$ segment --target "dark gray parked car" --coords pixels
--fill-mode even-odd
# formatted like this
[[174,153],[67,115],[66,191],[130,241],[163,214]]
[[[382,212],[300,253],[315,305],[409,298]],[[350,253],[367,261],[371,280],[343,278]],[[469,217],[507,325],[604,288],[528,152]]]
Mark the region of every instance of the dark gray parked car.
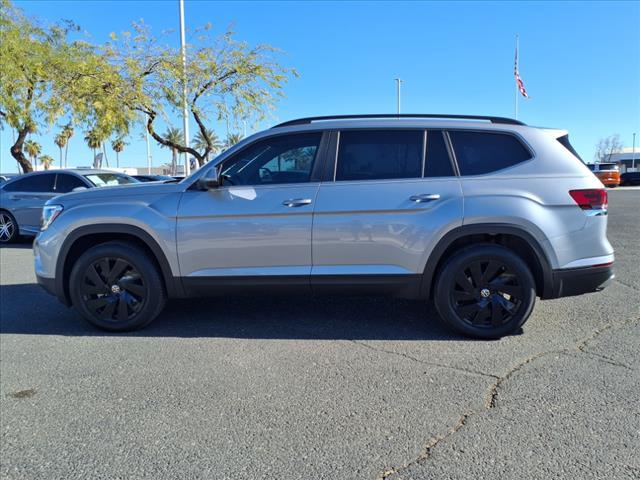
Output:
[[34,236],[39,232],[42,209],[46,201],[58,195],[70,192],[79,188],[90,188],[138,183],[138,181],[127,175],[121,173],[103,170],[85,169],[66,169],[31,173],[10,179],[0,185],[0,243],[7,243],[16,239],[19,235]]

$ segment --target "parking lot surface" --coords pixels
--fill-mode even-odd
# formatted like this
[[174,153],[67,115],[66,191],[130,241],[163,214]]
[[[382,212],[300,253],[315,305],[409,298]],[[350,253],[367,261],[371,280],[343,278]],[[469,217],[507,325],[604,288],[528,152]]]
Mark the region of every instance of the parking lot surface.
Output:
[[616,250],[616,280],[605,292],[538,303],[522,334],[495,341],[469,340],[441,329],[433,310],[417,302],[363,298],[235,298],[173,302],[149,328],[132,334],[109,334],[96,330],[36,286],[29,243],[0,249],[0,477],[4,479],[177,478],[273,479],[584,478],[640,478],[640,242],[640,189],[610,191],[609,237]]

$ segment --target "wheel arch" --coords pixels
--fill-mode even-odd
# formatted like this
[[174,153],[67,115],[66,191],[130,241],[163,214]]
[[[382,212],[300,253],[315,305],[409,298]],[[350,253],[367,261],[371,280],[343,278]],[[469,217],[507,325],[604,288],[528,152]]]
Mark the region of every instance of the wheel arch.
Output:
[[487,223],[459,226],[445,234],[436,245],[429,256],[423,274],[420,288],[421,296],[428,298],[432,295],[434,283],[438,272],[443,263],[454,253],[470,245],[491,243],[504,246],[520,255],[530,268],[535,279],[537,294],[542,298],[546,298],[551,295],[553,282],[553,272],[550,261],[540,243],[534,236],[519,226],[508,224]]
[[69,278],[72,266],[79,256],[89,248],[106,242],[118,240],[134,243],[144,249],[159,268],[169,297],[179,297],[183,296],[182,286],[178,278],[174,277],[169,263],[164,252],[158,243],[148,232],[137,226],[122,224],[98,224],[80,227],[72,231],[65,239],[60,249],[56,263],[55,278],[55,289],[57,297],[67,306],[71,305]]

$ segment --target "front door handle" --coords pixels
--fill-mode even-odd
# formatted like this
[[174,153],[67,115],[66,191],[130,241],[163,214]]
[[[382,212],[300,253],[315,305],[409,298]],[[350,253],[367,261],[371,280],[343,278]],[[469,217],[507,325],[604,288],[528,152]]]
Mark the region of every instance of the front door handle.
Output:
[[283,205],[289,207],[298,207],[311,204],[313,200],[309,199],[290,199],[282,202]]
[[418,203],[423,203],[433,201],[440,199],[440,195],[438,194],[420,194],[418,195],[414,195],[410,197],[410,200],[415,202]]

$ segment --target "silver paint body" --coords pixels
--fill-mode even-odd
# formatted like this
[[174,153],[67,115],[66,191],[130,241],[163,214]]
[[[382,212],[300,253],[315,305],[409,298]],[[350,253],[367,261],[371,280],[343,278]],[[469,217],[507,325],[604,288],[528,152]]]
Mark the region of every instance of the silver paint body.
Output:
[[[557,141],[555,132],[526,126],[460,121],[390,119],[328,121],[271,129],[249,137],[178,184],[143,184],[71,193],[48,202],[63,205],[64,211],[48,229],[38,236],[35,251],[36,272],[43,277],[53,278],[57,256],[65,237],[83,225],[106,223],[128,224],[142,228],[154,238],[163,251],[175,277],[219,277],[232,276],[421,274],[436,243],[449,231],[463,225],[494,223],[516,225],[537,238],[554,270],[613,262],[613,250],[606,237],[607,215],[590,215],[578,207],[567,192],[573,189],[603,188],[598,179]],[[189,188],[202,176],[251,142],[279,133],[319,130],[344,130],[351,128],[450,128],[509,132],[520,137],[534,153],[533,159],[488,175],[398,180],[334,181],[297,184],[226,187],[204,191]],[[305,200],[304,204],[293,207],[283,204],[290,200]],[[423,195],[427,200],[418,203],[410,198]]]

